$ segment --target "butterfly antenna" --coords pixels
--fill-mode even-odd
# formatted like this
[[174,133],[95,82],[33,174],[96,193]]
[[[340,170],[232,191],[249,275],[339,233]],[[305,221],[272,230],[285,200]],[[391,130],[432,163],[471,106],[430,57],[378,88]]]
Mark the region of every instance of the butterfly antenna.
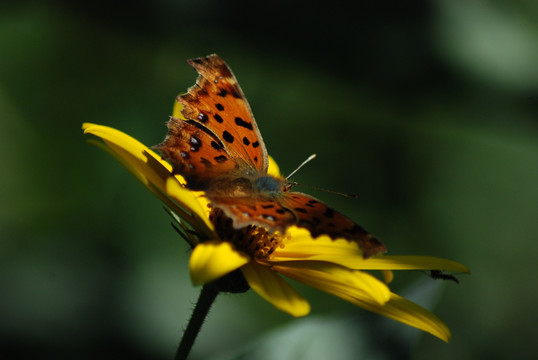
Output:
[[294,185],[299,185],[313,189],[342,196],[348,198],[353,198],[355,199],[359,197],[357,194],[352,194],[344,193],[336,191],[309,185],[294,183]]
[[[358,195],[354,194],[348,194],[335,191],[317,187],[314,186],[301,184],[303,186],[313,189],[327,192],[342,196],[349,198],[358,198]],[[306,164],[318,156],[316,154],[312,154],[304,161],[293,171],[286,177],[286,181],[287,180]],[[299,183],[295,182],[289,182],[289,185],[294,186],[299,185]]]
[[300,169],[305,165],[312,160],[317,156],[316,154],[312,154],[304,161],[293,171],[286,177],[286,180],[290,178],[293,175]]

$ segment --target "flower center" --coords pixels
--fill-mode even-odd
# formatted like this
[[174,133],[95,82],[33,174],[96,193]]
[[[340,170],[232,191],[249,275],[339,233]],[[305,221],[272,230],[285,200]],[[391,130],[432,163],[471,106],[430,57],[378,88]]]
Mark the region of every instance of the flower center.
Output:
[[236,249],[244,252],[248,254],[253,258],[258,259],[265,259],[271,255],[275,249],[281,245],[283,237],[279,234],[270,233],[264,228],[255,225],[251,225],[238,229],[234,228],[232,219],[226,216],[223,211],[217,208],[213,208],[210,213],[209,217],[210,221],[214,224],[216,232],[222,240],[229,242],[235,245]]

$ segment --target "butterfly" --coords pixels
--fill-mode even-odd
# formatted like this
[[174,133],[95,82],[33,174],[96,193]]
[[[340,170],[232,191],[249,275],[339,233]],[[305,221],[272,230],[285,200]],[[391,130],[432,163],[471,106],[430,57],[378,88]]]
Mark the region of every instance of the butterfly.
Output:
[[199,75],[195,85],[189,88],[187,93],[176,98],[183,107],[181,112],[184,119],[171,117],[167,124],[168,133],[164,141],[156,147],[165,159],[173,165],[174,171],[185,178],[187,188],[194,190],[203,190],[212,207],[220,210],[233,221],[233,228],[240,229],[252,225],[264,228],[271,233],[284,233],[287,228],[293,225],[308,229],[314,238],[324,234],[334,239],[341,238],[357,242],[365,258],[386,250],[383,244],[359,225],[337,211],[311,196],[290,190],[294,184],[286,179],[268,174],[269,159],[265,145],[248,103],[236,79],[228,65],[215,53],[206,57],[187,60],[188,64],[194,67]]

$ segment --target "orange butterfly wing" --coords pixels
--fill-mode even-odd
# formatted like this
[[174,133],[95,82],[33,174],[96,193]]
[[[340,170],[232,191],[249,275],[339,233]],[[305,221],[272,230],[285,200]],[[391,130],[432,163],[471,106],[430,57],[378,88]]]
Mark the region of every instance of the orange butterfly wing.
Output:
[[218,176],[237,177],[247,173],[267,173],[268,159],[266,148],[247,102],[231,70],[219,56],[213,55],[186,61],[195,68],[199,74],[196,84],[176,99],[183,105],[182,114],[186,120],[173,118],[167,123],[169,132],[164,142],[155,147],[174,165],[174,171],[185,177],[188,187],[195,190],[207,190],[209,185],[214,183]]
[[174,172],[182,175],[185,179],[189,187],[194,190],[201,190],[205,189],[215,176],[230,172],[239,167],[236,159],[232,159],[225,151],[223,145],[217,137],[204,129],[196,126],[196,123],[184,121],[180,119],[171,118],[167,124],[169,131],[163,143],[155,147],[160,151],[163,156],[173,164]]
[[232,219],[235,228],[241,228],[250,225],[255,225],[265,228],[270,232],[281,231],[279,232],[284,233],[287,227],[296,223],[297,219],[294,213],[285,207],[273,200],[258,199],[253,197],[211,197],[211,201],[226,214],[226,216]]
[[[177,99],[183,106],[182,114],[186,120],[171,118],[168,124],[169,132],[163,143],[156,147],[173,165],[175,170],[186,178],[188,187],[195,190],[206,190],[206,195],[214,206],[222,210],[233,222],[234,229],[238,229],[251,225],[261,226],[272,232],[278,231],[282,233],[292,224],[309,229],[313,237],[325,234],[333,238],[344,238],[357,242],[366,257],[387,250],[382,243],[353,221],[319,201],[305,194],[285,191],[289,184],[284,179],[267,176],[268,160],[267,151],[249,106],[231,70],[219,56],[215,54],[187,61],[199,72],[197,83]],[[260,187],[257,180],[262,178],[265,185]]]
[[237,81],[231,70],[218,55],[214,54],[204,57],[186,61],[200,73],[196,84],[189,89],[187,94],[179,96],[178,100],[184,107],[182,114],[188,119],[196,122],[206,128],[218,138],[226,151],[231,157],[240,159],[245,163],[263,173],[267,173],[268,163],[267,151],[249,106]]
[[344,238],[352,241],[356,241],[363,252],[365,258],[381,252],[386,251],[386,247],[376,238],[360,226],[339,212],[329,207],[320,201],[308,195],[296,192],[285,192],[277,199],[281,205],[294,213],[297,219],[296,225],[306,228],[310,231],[313,237],[316,237],[324,234],[329,236],[333,239],[340,238]]

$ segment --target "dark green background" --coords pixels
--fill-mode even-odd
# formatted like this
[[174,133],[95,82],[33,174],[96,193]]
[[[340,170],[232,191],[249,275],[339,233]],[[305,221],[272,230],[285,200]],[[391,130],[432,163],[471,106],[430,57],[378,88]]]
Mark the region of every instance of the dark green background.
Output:
[[[486,2],[444,0],[347,7],[334,2],[291,7],[288,2],[192,1],[129,2],[113,5],[108,2],[34,1],[3,2],[0,6],[0,171],[0,355],[5,358],[93,359],[98,358],[171,359],[198,293],[188,280],[188,247],[174,232],[161,204],[108,155],[86,143],[79,126],[85,121],[113,126],[152,146],[162,140],[175,96],[193,84],[197,75],[184,60],[217,52],[231,65],[251,105],[269,151],[287,174],[314,151],[319,156],[293,179],[311,185],[361,195],[357,201],[302,188],[341,210],[382,239],[392,254],[434,255],[459,261],[472,269],[472,276],[459,276],[461,284],[431,280],[421,272],[397,273],[393,288],[399,292],[410,292],[446,321],[454,334],[450,344],[364,312],[340,300],[298,285],[314,306],[311,316],[297,321],[275,309],[253,293],[220,296],[192,353],[194,359],[231,355],[245,346],[265,351],[247,358],[287,358],[274,352],[297,347],[290,359],[317,358],[306,352],[316,346],[338,359],[356,358],[344,346],[361,353],[361,358],[464,359],[536,358],[536,259],[538,228],[538,101],[538,5],[532,1]],[[270,346],[246,345],[263,339],[270,332],[283,335]],[[339,325],[341,319],[353,322],[353,329]]]

